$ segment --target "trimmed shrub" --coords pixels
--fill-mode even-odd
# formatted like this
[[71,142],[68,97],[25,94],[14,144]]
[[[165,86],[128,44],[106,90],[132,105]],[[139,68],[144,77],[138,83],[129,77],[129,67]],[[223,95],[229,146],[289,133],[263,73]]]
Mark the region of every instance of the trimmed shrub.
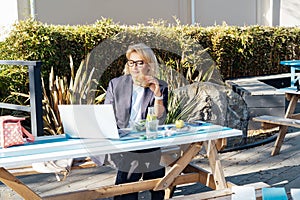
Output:
[[[106,88],[108,82],[111,78],[121,75],[126,61],[124,54],[128,44],[123,41],[129,41],[130,37],[134,40],[138,39],[146,43],[151,41],[155,47],[154,50],[160,60],[173,69],[185,75],[192,72],[189,76],[192,80],[198,72],[190,69],[194,65],[189,60],[187,64],[175,64],[181,61],[182,57],[175,53],[166,51],[166,49],[176,48],[175,45],[184,45],[192,40],[194,40],[206,50],[214,61],[221,74],[223,79],[237,78],[241,77],[274,74],[289,72],[289,68],[279,65],[280,60],[300,59],[300,52],[299,47],[300,39],[300,32],[298,27],[289,28],[283,27],[247,26],[241,27],[224,25],[208,27],[180,25],[179,21],[176,25],[170,26],[164,21],[150,22],[149,25],[121,26],[115,23],[110,19],[103,18],[95,23],[90,25],[73,26],[49,25],[33,20],[20,21],[14,25],[13,29],[5,41],[0,43],[0,59],[27,60],[39,60],[43,62],[42,69],[42,73],[46,86],[48,83],[48,77],[52,67],[56,75],[61,77],[65,76],[70,77],[70,70],[69,55],[73,58],[74,66],[78,66],[88,53],[102,42],[124,33],[125,38],[120,37],[116,44],[120,45],[120,56],[112,61],[104,72],[105,76],[102,76],[99,84]],[[9,82],[20,81],[17,85],[24,86],[27,80],[19,79],[16,75],[16,80]],[[112,56],[108,48],[106,52],[102,50],[103,56],[108,59]],[[24,87],[20,87],[20,92],[29,93]],[[9,93],[2,93],[2,100]],[[2,70],[7,67],[3,65]],[[164,45],[164,49],[159,47]],[[5,78],[1,77],[4,82]]]

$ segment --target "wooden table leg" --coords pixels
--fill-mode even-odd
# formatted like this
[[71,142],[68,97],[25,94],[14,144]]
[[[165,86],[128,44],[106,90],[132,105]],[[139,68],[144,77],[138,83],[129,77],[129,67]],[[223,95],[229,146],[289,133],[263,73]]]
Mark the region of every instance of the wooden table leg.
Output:
[[191,161],[195,156],[201,149],[202,148],[202,144],[200,143],[193,143],[195,144],[191,144],[191,145],[183,155],[172,167],[168,172],[154,188],[153,190],[155,191],[159,190],[163,190],[169,187],[177,176],[180,174]]
[[173,195],[176,188],[175,186],[170,186],[166,189],[165,190],[165,194],[164,199],[170,199]]
[[227,138],[223,138],[216,140],[216,147],[218,151],[224,150],[226,148],[227,144]]
[[0,167],[0,181],[2,182],[16,192],[25,199],[32,200],[40,200],[43,199],[28,187],[24,184],[18,179],[5,169],[2,167]]
[[273,156],[278,155],[280,151],[282,145],[286,134],[287,132],[288,127],[286,126],[280,126],[279,132],[277,138],[275,142],[274,147],[271,154]]
[[[280,150],[284,140],[285,136],[287,132],[288,127],[286,126],[280,126],[279,133],[277,137],[276,141],[274,145],[274,148],[271,154],[273,156],[279,154]],[[299,97],[298,95],[292,95],[292,96],[288,98],[290,98],[290,102],[285,115],[285,118],[289,118],[294,112],[298,101]]]
[[216,188],[215,181],[212,173],[195,165],[195,164],[190,163],[184,170],[183,172],[188,174],[189,173],[195,173],[199,174],[199,178],[198,182],[210,188],[215,190]]
[[218,153],[216,148],[215,141],[211,140],[209,141],[204,143],[205,146],[207,151],[207,155],[209,160],[209,164],[211,168],[215,183],[216,189],[218,190],[227,188],[227,186],[224,174],[223,169],[221,165],[221,161],[219,159]]

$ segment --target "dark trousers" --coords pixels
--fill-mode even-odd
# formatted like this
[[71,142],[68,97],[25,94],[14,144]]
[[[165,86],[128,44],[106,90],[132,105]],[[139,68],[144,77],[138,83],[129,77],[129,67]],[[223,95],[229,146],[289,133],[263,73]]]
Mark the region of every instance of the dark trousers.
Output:
[[[128,179],[127,180],[128,172],[126,172],[118,171],[116,180],[116,184],[119,184],[133,182],[139,181],[143,176],[143,180],[147,180],[151,179],[160,178],[164,176],[165,174],[165,168],[163,168],[156,170],[157,171],[142,173],[135,173],[131,174],[130,178]],[[138,193],[131,193],[127,194],[116,196],[115,195],[114,200],[137,200],[138,198]],[[151,199],[154,200],[163,200],[164,198],[164,194],[165,194],[164,190],[158,191],[156,191],[150,190],[151,194]]]
[[[112,156],[116,165],[118,168],[118,170],[115,184],[120,184],[139,181],[141,178],[144,180],[159,178],[163,177],[165,174],[165,167],[160,165],[160,159],[161,155],[160,148],[154,148],[152,149],[142,150],[118,154]],[[131,194],[126,194],[114,197],[114,200],[138,200],[138,193],[129,193]],[[164,200],[164,190],[160,191],[155,191],[151,190],[151,200]],[[137,167],[132,171],[130,169],[134,163],[138,163]]]

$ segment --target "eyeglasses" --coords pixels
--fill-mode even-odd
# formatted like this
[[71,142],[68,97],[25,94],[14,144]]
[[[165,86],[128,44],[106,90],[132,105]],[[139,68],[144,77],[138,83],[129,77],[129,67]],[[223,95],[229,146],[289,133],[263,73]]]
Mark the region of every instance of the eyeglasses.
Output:
[[140,68],[142,68],[144,65],[144,61],[142,60],[132,61],[134,60],[129,60],[128,59],[127,64],[129,67],[134,67],[134,65],[135,65]]

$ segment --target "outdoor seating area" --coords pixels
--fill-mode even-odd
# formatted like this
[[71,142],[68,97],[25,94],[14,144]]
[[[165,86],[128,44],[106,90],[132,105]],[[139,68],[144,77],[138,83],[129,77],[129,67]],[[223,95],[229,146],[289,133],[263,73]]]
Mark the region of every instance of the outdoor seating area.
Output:
[[300,27],[299,0],[278,1],[270,0],[244,1],[194,0],[180,1],[96,1],[92,0],[80,1],[67,0],[59,1],[19,1],[3,0],[0,5],[0,97],[0,200],[206,200],[300,200]]
[[[75,199],[110,199],[116,195],[131,192],[139,192],[143,199],[147,199],[147,193],[143,192],[150,189],[167,191],[164,199],[241,199],[245,193],[249,194],[249,199],[298,199],[300,175],[297,173],[300,168],[299,164],[300,158],[297,151],[300,147],[300,132],[287,133],[287,127],[291,126],[299,128],[297,116],[294,112],[298,101],[299,95],[294,86],[280,91],[285,92],[287,98],[290,102],[284,118],[273,116],[259,116],[252,119],[262,123],[262,127],[266,128],[280,126],[278,136],[273,150],[272,143],[253,148],[218,154],[218,140],[242,135],[242,131],[203,122],[196,131],[189,132],[169,137],[164,137],[153,140],[144,140],[140,138],[128,140],[113,140],[109,142],[96,140],[85,140],[82,144],[81,140],[67,138],[63,135],[59,136],[48,136],[38,137],[34,143],[4,149],[0,149],[0,181],[6,185],[1,185],[1,199]],[[165,153],[180,155],[175,162],[164,160],[170,164],[167,168],[167,173],[163,178],[118,185],[114,185],[115,169],[110,165],[98,166],[89,159],[85,159],[75,162],[68,177],[62,181],[56,181],[53,173],[43,174],[38,174],[30,167],[32,163],[68,158],[86,158],[94,154],[103,154],[142,149],[156,147],[165,147]],[[189,146],[179,154],[180,148],[173,148],[184,144]],[[169,154],[164,159],[172,158]],[[95,142],[103,144],[99,147]],[[170,149],[166,148],[171,145]]]

